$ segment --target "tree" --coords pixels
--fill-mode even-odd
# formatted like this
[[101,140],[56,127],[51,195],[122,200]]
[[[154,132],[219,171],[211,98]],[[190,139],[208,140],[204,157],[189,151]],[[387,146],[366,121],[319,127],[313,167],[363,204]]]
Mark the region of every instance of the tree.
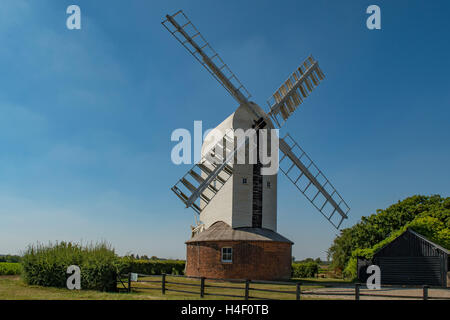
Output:
[[431,240],[447,248],[450,248],[450,197],[444,198],[438,195],[428,196],[417,195],[407,198],[394,204],[383,210],[379,209],[373,214],[367,217],[363,216],[360,222],[349,228],[343,229],[338,237],[335,238],[333,243],[327,252],[332,259],[332,268],[342,271],[347,265],[355,250],[370,249],[392,235],[396,235],[402,228],[410,227]]

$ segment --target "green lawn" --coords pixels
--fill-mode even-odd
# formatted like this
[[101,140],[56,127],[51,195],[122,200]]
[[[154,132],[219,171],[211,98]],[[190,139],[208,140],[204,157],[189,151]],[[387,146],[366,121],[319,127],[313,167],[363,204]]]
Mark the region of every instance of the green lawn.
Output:
[[19,276],[0,276],[0,300],[14,299],[19,300],[37,299],[40,300],[103,300],[130,299],[148,299],[147,297],[138,295],[134,297],[129,295],[114,293],[106,293],[88,290],[77,291],[73,290],[35,286],[29,286],[25,284]]
[[[24,283],[22,279],[18,276],[0,276],[0,300],[10,299],[25,300],[23,299],[56,300],[132,300],[155,299],[201,299],[199,294],[200,288],[194,284],[199,284],[199,280],[167,276],[167,290],[164,296],[161,291],[161,283],[133,282],[133,288],[132,293],[110,293],[87,290],[71,290],[60,288],[55,288],[36,286],[30,286]],[[205,295],[204,299],[243,299],[221,296],[207,295],[210,293],[239,295],[244,296],[244,284],[240,283],[233,283],[217,281],[206,281]],[[295,283],[294,280],[292,285],[256,284],[250,284],[250,288],[289,291],[293,293],[285,293],[265,292],[253,290],[250,291],[250,296],[273,299],[295,299]],[[139,278],[139,280],[160,280],[160,277],[149,277],[147,278]],[[194,291],[195,294],[171,291],[170,289],[190,291]],[[209,285],[233,287],[237,289],[207,287]],[[313,287],[309,285],[307,286],[302,286],[302,289],[309,289]],[[184,285],[175,284],[174,282],[182,282]],[[139,289],[136,287],[145,288],[155,288],[153,289]],[[316,284],[315,288],[321,287]]]

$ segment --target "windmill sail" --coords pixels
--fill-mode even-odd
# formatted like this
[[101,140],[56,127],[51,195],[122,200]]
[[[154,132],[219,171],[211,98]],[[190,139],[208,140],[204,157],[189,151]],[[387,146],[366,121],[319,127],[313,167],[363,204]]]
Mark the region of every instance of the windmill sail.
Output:
[[[183,201],[186,207],[192,207],[199,215],[206,205],[211,201],[213,196],[218,192],[232,174],[232,167],[228,165],[222,170],[216,174],[212,175],[216,166],[208,161],[204,161],[197,164],[170,189]],[[197,200],[200,198],[202,200],[199,204]],[[213,177],[210,179],[204,178],[206,177]],[[202,184],[207,187],[202,188]]]
[[284,123],[303,101],[325,77],[322,71],[319,67],[318,62],[314,60],[312,56],[309,56],[272,96],[267,100],[270,109],[269,114],[279,127],[284,124]]
[[180,11],[171,16],[166,14],[166,19],[162,23],[171,34],[190,52],[199,63],[203,65],[220,84],[241,104],[246,104],[251,95],[241,82],[217,53],[204,38],[198,30],[184,13],[181,9]]
[[188,207],[192,207],[198,214],[202,211],[223,186],[233,173],[232,163],[238,151],[249,146],[249,152],[254,150],[257,145],[249,145],[250,137],[246,137],[246,139],[235,147],[233,130],[229,129],[226,133],[206,154],[203,158],[176,183],[171,189],[183,202]]
[[279,148],[283,155],[279,162],[281,170],[319,211],[334,227],[338,229],[347,215],[350,209],[347,204],[330,182],[317,167],[309,157],[297,143],[287,134],[285,137],[279,140]]

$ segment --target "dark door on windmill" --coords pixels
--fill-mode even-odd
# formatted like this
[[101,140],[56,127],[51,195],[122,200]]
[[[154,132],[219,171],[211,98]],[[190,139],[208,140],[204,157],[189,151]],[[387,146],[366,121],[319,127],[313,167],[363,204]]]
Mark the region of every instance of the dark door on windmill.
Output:
[[262,200],[263,194],[263,178],[261,172],[262,165],[260,161],[259,154],[260,145],[259,130],[256,130],[257,138],[257,144],[256,153],[257,163],[253,165],[253,185],[252,192],[253,190],[252,209],[252,227],[257,228],[262,228],[262,209],[263,198]]
[[381,273],[381,284],[416,285],[422,285],[441,286],[443,283],[441,268],[442,264],[440,257],[379,257],[374,259],[374,263],[380,267]]

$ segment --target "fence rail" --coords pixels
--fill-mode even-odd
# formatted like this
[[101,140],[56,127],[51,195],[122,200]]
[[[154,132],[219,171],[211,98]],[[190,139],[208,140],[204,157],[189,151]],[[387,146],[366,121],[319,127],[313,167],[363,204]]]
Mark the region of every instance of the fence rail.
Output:
[[[243,279],[225,279],[198,277],[189,277],[181,275],[153,275],[137,274],[138,277],[147,277],[161,278],[157,280],[132,280],[132,272],[124,275],[119,276],[117,280],[119,291],[133,292],[131,290],[161,290],[163,295],[168,291],[178,292],[198,295],[202,298],[207,295],[212,296],[217,296],[239,298],[247,300],[250,299],[277,300],[276,299],[251,295],[251,292],[261,292],[276,293],[294,295],[296,300],[301,300],[301,296],[351,296],[356,300],[360,300],[361,296],[366,296],[383,298],[418,299],[428,300],[431,299],[439,299],[450,300],[448,297],[429,297],[429,289],[445,289],[449,290],[450,288],[423,286],[401,286],[401,289],[422,289],[421,295],[411,296],[404,295],[361,293],[361,284],[357,283],[346,285],[340,283],[312,282],[284,282],[256,280],[255,281]],[[321,286],[338,289],[354,289],[353,291],[345,292],[323,292],[313,291],[310,289],[302,290],[302,286]],[[292,286],[293,290],[286,289],[282,290],[252,287],[259,284],[266,285],[273,285]],[[244,295],[221,292],[207,292],[206,289],[216,289],[239,290]],[[200,283],[193,283],[167,280],[168,276],[172,278],[182,278],[192,280],[198,280]],[[153,287],[139,286],[139,283],[146,283],[161,284],[161,286]],[[232,284],[243,284],[244,286],[219,285],[214,282],[225,282]],[[384,286],[384,289],[400,289],[400,287]],[[215,284],[207,284],[207,281],[213,282]],[[124,277],[128,280],[123,281]],[[179,289],[177,286],[183,286]],[[194,291],[197,287],[199,289]]]

